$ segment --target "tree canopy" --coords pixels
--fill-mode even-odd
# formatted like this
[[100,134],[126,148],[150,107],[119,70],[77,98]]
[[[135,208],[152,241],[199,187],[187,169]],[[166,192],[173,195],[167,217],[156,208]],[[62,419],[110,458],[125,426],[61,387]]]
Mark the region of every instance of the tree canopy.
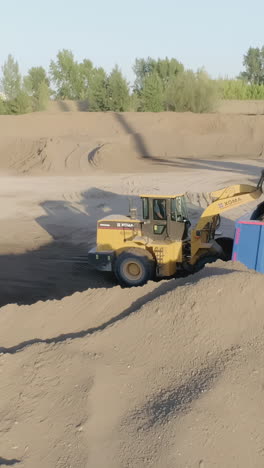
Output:
[[244,56],[243,63],[245,70],[241,73],[239,77],[251,84],[255,84],[260,85],[264,83],[264,46],[261,48],[256,48],[250,47],[247,52]]
[[177,76],[178,73],[183,71],[184,69],[183,65],[174,58],[170,59],[166,58],[156,60],[150,57],[146,59],[142,58],[136,59],[133,69],[135,74],[136,78],[134,85],[135,90],[140,93],[144,87],[145,79],[152,74],[156,74],[160,79],[164,88],[167,84],[172,77]]
[[109,73],[102,67],[94,65],[90,59],[85,58],[79,63],[71,50],[63,49],[58,52],[55,58],[50,61],[48,73],[43,66],[35,66],[30,68],[25,77],[21,76],[18,63],[13,56],[9,55],[1,68],[2,72],[0,79],[0,114],[21,113],[46,109],[49,99],[85,101],[85,107],[90,111],[112,111],[116,112],[133,111],[149,112],[172,111],[210,112],[215,109],[218,98],[227,99],[264,99],[264,47],[250,47],[244,56],[243,61],[244,69],[237,79],[225,80],[212,80],[203,69],[195,71],[185,69],[183,64],[175,58],[137,58],[132,68],[135,76],[134,82],[130,85],[117,64]]
[[1,85],[3,92],[7,99],[11,100],[17,97],[21,89],[21,75],[20,75],[18,62],[12,57],[11,53],[2,67],[2,74]]
[[107,86],[108,106],[110,110],[118,112],[127,111],[129,107],[129,89],[128,84],[126,80],[123,76],[121,70],[116,65],[110,74],[108,80]]

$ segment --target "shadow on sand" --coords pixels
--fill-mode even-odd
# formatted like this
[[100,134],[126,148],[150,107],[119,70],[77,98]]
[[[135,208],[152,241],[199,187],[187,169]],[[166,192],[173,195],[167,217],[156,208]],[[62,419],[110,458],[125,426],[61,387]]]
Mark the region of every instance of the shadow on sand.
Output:
[[[1,265],[0,276],[0,307],[13,302],[22,305],[31,305],[40,300],[45,301],[55,299],[59,300],[76,292],[81,292],[91,288],[111,288],[117,284],[113,274],[100,272],[93,269],[87,264],[87,251],[94,246],[96,241],[96,221],[114,213],[123,214],[128,214],[129,204],[127,196],[121,195],[94,188],[92,188],[82,194],[81,200],[76,204],[66,200],[56,200],[46,201],[41,204],[45,214],[34,220],[51,236],[52,241],[33,250],[29,250],[21,254],[4,254],[0,256]],[[138,197],[129,197],[133,200],[134,206],[140,207]],[[196,210],[197,214],[201,209]]]
[[121,214],[126,214],[128,210],[128,197],[103,190],[92,188],[82,194],[82,198],[78,204],[60,200],[48,201],[41,203],[45,214],[35,220],[52,237],[52,241],[34,250],[30,250],[20,254],[9,254],[0,256],[1,263],[0,280],[0,306],[12,303],[29,305],[41,300],[43,301],[57,299],[92,288],[106,288],[113,287],[116,283],[113,275],[92,270],[87,264],[87,252],[96,242],[96,221],[116,211]]
[[220,160],[220,158],[212,160],[210,159],[200,159],[196,158],[194,159],[187,157],[178,157],[174,159],[168,159],[161,157],[153,156],[149,150],[142,134],[135,130],[132,125],[128,121],[126,114],[120,113],[114,113],[115,118],[126,133],[132,136],[140,158],[148,161],[152,164],[163,166],[171,167],[175,168],[184,169],[215,170],[213,171],[225,172],[230,171],[239,174],[253,177],[251,182],[256,183],[260,175],[260,169],[254,165],[244,163],[225,160]]
[[233,271],[229,269],[209,266],[211,267],[206,267],[200,272],[194,275],[189,276],[187,280],[183,278],[166,282],[164,282],[158,286],[152,291],[144,295],[135,301],[127,308],[117,315],[97,326],[76,332],[68,333],[45,339],[36,338],[28,340],[7,348],[5,347],[0,347],[0,353],[7,354],[14,354],[32,345],[41,343],[50,344],[62,343],[68,340],[72,340],[86,337],[102,331],[110,327],[114,324],[121,321],[133,313],[138,313],[143,305],[157,298],[162,296],[180,286],[184,286],[188,281],[188,284],[194,284],[198,282],[203,278],[228,274],[233,273]]
[[0,466],[13,466],[20,463],[22,461],[15,459],[5,459],[1,457],[0,458]]

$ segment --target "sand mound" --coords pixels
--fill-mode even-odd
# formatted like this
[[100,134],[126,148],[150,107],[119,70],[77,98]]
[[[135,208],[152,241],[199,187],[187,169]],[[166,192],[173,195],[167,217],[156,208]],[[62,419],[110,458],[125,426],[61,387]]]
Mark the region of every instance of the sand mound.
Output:
[[264,116],[256,116],[211,114],[206,115],[163,113],[154,114],[150,113],[99,113],[69,112],[63,113],[48,112],[21,116],[0,116],[0,170],[8,171],[12,174],[44,175],[65,174],[87,174],[96,171],[119,172],[157,171],[170,169],[175,170],[188,166],[190,158],[203,159],[232,158],[255,158],[262,157],[264,144],[263,130]]
[[262,409],[263,389],[263,300],[259,293],[264,285],[264,277],[235,265],[219,263],[186,280],[154,283],[128,291],[115,287],[110,296],[108,290],[98,290],[95,297],[89,291],[58,301],[35,304],[34,313],[31,306],[8,306],[1,309],[0,322],[3,337],[0,362],[2,375],[6,377],[0,388],[1,440],[2,460],[20,462],[27,468],[52,466],[113,467],[196,467],[216,466],[263,467],[263,413]]
[[218,112],[226,114],[234,114],[255,115],[264,115],[264,101],[262,100],[223,100],[219,105]]
[[[127,215],[129,195],[136,205],[139,201],[137,195],[143,192],[164,193],[187,192],[190,218],[194,222],[209,200],[209,192],[239,182],[255,183],[259,176],[264,142],[262,116],[169,114],[128,114],[75,112],[79,106],[22,116],[0,116],[0,198],[1,202],[0,339],[0,428],[1,440],[0,465],[45,468],[107,467],[111,468],[232,467],[263,467],[263,312],[262,290],[264,277],[235,264],[217,263],[186,279],[156,282],[150,282],[142,288],[121,289],[111,276],[96,272],[87,266],[87,251],[95,242],[97,220],[108,215]],[[222,235],[233,235],[235,219],[254,207],[250,205],[229,212],[223,218]]]
[[[220,113],[229,114],[259,115],[264,115],[264,100],[223,100],[219,102],[216,112]],[[87,101],[77,101],[66,100],[62,101],[50,101],[47,111],[51,113],[66,112],[85,112],[89,111],[89,105]]]

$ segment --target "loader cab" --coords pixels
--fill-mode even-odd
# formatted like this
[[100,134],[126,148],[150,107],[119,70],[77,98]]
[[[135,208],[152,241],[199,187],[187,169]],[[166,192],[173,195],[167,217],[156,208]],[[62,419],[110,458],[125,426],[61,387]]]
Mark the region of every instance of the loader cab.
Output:
[[159,196],[141,195],[142,205],[143,224],[142,228],[143,234],[157,241],[162,241],[166,240],[171,241],[179,241],[187,238],[190,224],[187,211],[186,203],[184,195],[180,194],[181,195],[167,196]]

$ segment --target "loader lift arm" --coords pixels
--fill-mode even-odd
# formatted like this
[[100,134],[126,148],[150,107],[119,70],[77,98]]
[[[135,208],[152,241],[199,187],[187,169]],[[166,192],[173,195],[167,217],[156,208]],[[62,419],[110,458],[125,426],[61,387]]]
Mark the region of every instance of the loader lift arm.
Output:
[[203,212],[198,222],[192,231],[191,238],[191,249],[192,263],[195,263],[197,256],[199,250],[208,248],[208,243],[214,239],[216,229],[220,214],[233,208],[235,208],[253,201],[259,198],[263,194],[264,171],[262,171],[261,176],[258,182],[257,186],[245,185],[234,185],[211,193],[211,196],[214,200]]

